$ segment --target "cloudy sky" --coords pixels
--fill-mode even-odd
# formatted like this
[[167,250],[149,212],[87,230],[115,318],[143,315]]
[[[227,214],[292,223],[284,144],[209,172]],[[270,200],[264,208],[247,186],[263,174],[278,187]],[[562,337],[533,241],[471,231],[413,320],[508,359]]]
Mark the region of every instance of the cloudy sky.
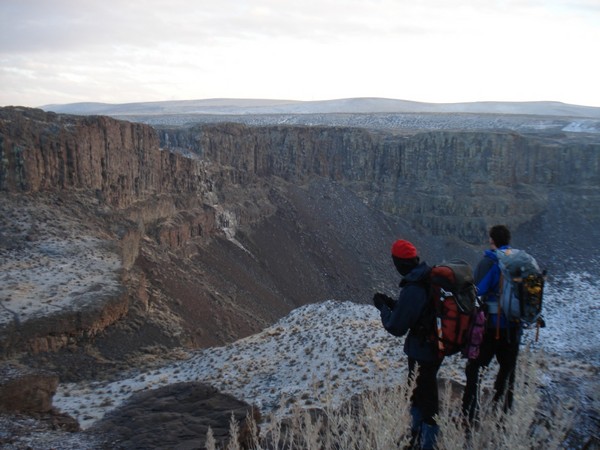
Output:
[[356,97],[381,97],[428,102],[498,101],[526,101],[549,100],[600,107],[600,0],[163,0],[0,0],[0,105],[38,106],[47,104],[92,101],[113,103],[214,98],[247,98],[317,100]]

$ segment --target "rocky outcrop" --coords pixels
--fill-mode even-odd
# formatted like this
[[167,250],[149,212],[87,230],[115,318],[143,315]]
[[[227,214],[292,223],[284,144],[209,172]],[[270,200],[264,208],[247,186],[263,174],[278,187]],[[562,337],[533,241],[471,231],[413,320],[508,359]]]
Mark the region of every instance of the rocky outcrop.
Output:
[[596,214],[597,208],[590,207],[600,198],[600,144],[592,139],[588,142],[571,141],[565,136],[524,136],[511,131],[471,132],[449,131],[421,132],[410,135],[396,135],[356,128],[312,127],[249,127],[237,124],[199,126],[185,129],[164,129],[160,131],[162,146],[175,149],[192,149],[199,157],[235,170],[229,172],[229,182],[243,185],[252,176],[278,176],[297,183],[316,176],[347,183],[372,206],[410,221],[412,225],[434,235],[457,236],[469,242],[479,243],[489,223],[508,221],[513,228],[529,222],[549,207],[547,196],[550,189],[570,191],[578,211],[588,216]]
[[22,413],[44,413],[49,412],[52,408],[52,398],[56,391],[58,384],[58,378],[55,374],[42,372],[33,371],[25,367],[6,363],[0,364],[0,413],[13,413],[17,412]]
[[[144,285],[145,276],[136,272],[135,265],[145,240],[153,239],[164,248],[182,248],[189,240],[199,237],[205,240],[219,232],[211,183],[203,164],[197,160],[159,149],[157,133],[149,126],[118,121],[105,117],[87,117],[63,116],[25,108],[0,108],[0,192],[6,199],[2,204],[3,217],[0,248],[12,252],[0,254],[0,267],[13,267],[19,258],[26,258],[32,263],[23,263],[22,277],[8,279],[0,293],[5,295],[2,314],[15,316],[10,322],[4,319],[0,328],[0,356],[7,357],[20,352],[37,353],[79,348],[116,323],[134,309],[147,312],[151,288]],[[117,251],[122,263],[109,276],[123,284],[118,290],[96,278],[100,275],[97,260]],[[51,275],[56,281],[49,280],[43,264],[53,264],[53,268],[72,263],[89,269],[87,274],[80,271],[54,270]],[[29,287],[36,277],[43,277],[50,288],[36,296]],[[26,314],[34,303],[47,304],[48,315]],[[104,243],[101,252],[85,244],[88,235]]]
[[244,449],[251,448],[251,432],[247,418],[252,417],[256,424],[260,422],[260,413],[250,405],[218,391],[213,387],[199,383],[177,383],[166,387],[134,395],[125,405],[109,414],[93,427],[92,432],[109,434],[118,444],[118,448],[123,450],[147,448],[160,449],[187,448],[202,449],[206,448],[207,432],[210,427],[213,438],[220,447],[226,447],[230,438],[229,430],[233,419],[239,431],[238,436],[239,445],[231,442],[230,447]]
[[[104,298],[99,297],[98,302],[90,306],[83,311],[79,311],[68,308],[61,312],[24,321],[16,321],[0,328],[0,358],[5,358],[20,353],[36,354],[48,352],[55,352],[62,349],[75,350],[84,342],[91,340],[97,335],[126,315],[130,306],[130,297],[124,293],[119,296],[108,296]],[[48,301],[41,297],[40,301]]]
[[154,195],[164,193],[185,193],[200,192],[205,188],[206,175],[199,163],[172,153],[160,151],[156,133],[150,126],[118,121],[105,117],[84,118],[72,116],[63,116],[25,108],[3,108],[0,112],[0,191],[27,192],[52,191],[59,189],[82,189],[95,192],[107,204],[121,208]]

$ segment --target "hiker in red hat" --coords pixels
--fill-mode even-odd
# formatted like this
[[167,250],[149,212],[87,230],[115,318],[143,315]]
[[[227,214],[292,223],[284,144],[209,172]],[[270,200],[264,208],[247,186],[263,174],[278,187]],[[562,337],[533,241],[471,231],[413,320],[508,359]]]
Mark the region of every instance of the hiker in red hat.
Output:
[[437,374],[443,359],[439,357],[436,342],[423,338],[423,327],[427,327],[428,319],[431,319],[429,308],[428,281],[431,269],[425,262],[421,262],[416,249],[413,244],[406,240],[398,240],[393,243],[391,251],[393,263],[402,277],[400,284],[401,291],[396,301],[383,293],[376,293],[373,298],[374,305],[380,310],[382,323],[388,332],[396,336],[402,336],[407,334],[404,345],[404,352],[408,356],[409,372],[411,376],[416,372],[416,384],[411,399],[411,410],[412,422],[411,431],[412,439],[411,443],[415,448],[430,449],[434,447],[439,429],[434,418],[439,409],[437,378]]

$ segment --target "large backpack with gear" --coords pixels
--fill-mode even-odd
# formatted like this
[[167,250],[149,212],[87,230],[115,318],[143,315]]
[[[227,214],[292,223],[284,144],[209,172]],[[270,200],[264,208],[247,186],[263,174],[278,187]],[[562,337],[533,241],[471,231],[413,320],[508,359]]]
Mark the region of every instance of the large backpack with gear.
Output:
[[461,352],[463,356],[472,359],[477,358],[485,327],[485,316],[479,303],[477,296],[472,269],[469,264],[461,260],[453,260],[432,267],[429,278],[431,308],[435,317],[435,339],[440,357],[452,355]]
[[542,312],[543,295],[546,272],[541,270],[535,258],[523,250],[509,248],[509,249],[496,250],[501,273],[500,288],[497,307],[509,321],[518,322],[525,328],[540,324]]

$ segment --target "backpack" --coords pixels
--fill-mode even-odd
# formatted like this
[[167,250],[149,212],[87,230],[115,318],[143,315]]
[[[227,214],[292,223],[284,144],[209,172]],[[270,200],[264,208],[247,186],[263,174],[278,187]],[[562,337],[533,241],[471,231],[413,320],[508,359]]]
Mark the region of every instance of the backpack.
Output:
[[437,343],[439,357],[447,356],[462,352],[463,356],[472,359],[477,358],[485,327],[485,316],[477,298],[472,269],[464,260],[453,260],[432,267],[429,277],[430,297],[433,312],[435,316],[435,334],[434,338]]
[[505,250],[496,250],[501,273],[500,290],[498,297],[498,306],[509,321],[519,321],[523,327],[527,328],[540,322],[542,310],[543,292],[546,272],[540,270],[539,266],[535,259],[525,251],[516,249],[507,249]]

